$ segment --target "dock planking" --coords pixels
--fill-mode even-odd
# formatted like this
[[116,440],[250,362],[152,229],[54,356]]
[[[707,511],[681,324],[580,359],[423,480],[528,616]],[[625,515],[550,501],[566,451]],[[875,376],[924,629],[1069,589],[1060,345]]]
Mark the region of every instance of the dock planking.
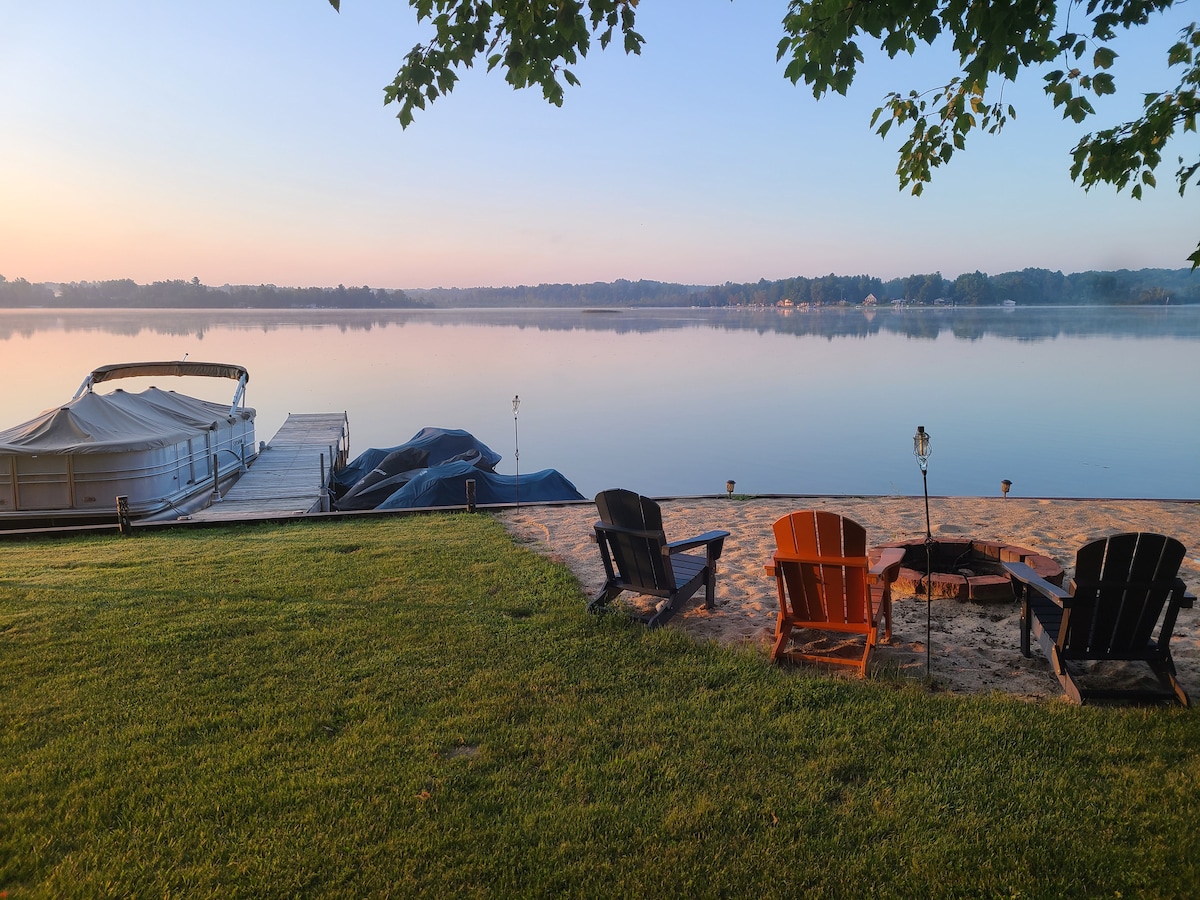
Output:
[[228,521],[301,515],[321,511],[323,494],[322,474],[328,480],[333,459],[343,462],[348,449],[348,420],[344,413],[292,413],[247,470],[220,500],[189,517],[194,521]]

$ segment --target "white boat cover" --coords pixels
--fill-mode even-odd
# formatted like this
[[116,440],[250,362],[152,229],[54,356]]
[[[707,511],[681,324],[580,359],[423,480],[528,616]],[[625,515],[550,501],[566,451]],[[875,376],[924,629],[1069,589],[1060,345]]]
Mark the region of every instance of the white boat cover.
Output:
[[[84,393],[61,407],[48,410],[32,420],[0,432],[0,453],[31,454],[110,453],[153,449],[177,444],[217,427],[218,422],[230,420],[228,405],[199,399],[152,387],[138,393],[130,393],[119,389],[108,394]],[[256,414],[253,408],[239,408],[235,414],[251,421]]]

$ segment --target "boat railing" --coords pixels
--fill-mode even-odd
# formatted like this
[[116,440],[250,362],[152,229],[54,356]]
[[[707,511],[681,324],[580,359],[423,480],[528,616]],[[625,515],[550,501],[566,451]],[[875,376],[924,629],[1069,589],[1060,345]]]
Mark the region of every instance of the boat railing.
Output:
[[243,403],[248,379],[248,374],[244,373],[239,378],[230,409],[229,415],[232,419],[238,410],[239,405]]

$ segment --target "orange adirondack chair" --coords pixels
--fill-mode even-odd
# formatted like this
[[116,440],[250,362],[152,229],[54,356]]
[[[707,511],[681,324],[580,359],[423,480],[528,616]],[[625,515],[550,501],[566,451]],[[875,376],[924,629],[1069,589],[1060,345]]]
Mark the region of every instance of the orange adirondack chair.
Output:
[[[865,529],[856,522],[831,512],[801,509],[773,523],[777,549],[765,571],[776,578],[779,604],[776,640],[770,656],[774,662],[782,658],[858,666],[860,675],[865,675],[882,625],[885,641],[891,638],[891,585],[899,570],[904,550],[897,548],[884,549],[878,562],[872,565],[868,557]],[[865,636],[862,655],[850,657],[787,648],[794,629],[808,629]]]

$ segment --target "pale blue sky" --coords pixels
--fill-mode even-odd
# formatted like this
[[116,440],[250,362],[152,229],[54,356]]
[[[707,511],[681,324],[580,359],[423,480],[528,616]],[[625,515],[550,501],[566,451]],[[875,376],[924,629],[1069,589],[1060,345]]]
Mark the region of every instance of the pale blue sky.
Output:
[[[403,0],[344,0],[340,16],[323,0],[179,3],[0,0],[0,274],[34,281],[199,278],[207,284],[352,285],[399,288],[646,279],[703,284],[826,274],[995,273],[1032,266],[1072,270],[1184,266],[1200,235],[1195,196],[1179,198],[1171,179],[1177,155],[1197,152],[1197,139],[1168,149],[1155,190],[1139,203],[1104,186],[1088,194],[1068,180],[1069,149],[1082,133],[1048,107],[1036,73],[1025,73],[1006,93],[1020,115],[998,138],[978,134],[919,199],[899,190],[894,172],[901,137],[875,138],[867,122],[888,89],[932,88],[953,74],[952,60],[935,50],[913,62],[891,62],[872,49],[850,96],[815,101],[804,87],[791,86],[774,58],[785,0],[644,0],[637,16],[647,44],[641,58],[597,49],[576,71],[583,81],[559,109],[476,68],[404,132],[381,97],[406,51],[425,35]],[[1119,46],[1118,95],[1091,128],[1113,123],[1136,109],[1142,91],[1174,85],[1160,60],[1190,11],[1186,5]]]

